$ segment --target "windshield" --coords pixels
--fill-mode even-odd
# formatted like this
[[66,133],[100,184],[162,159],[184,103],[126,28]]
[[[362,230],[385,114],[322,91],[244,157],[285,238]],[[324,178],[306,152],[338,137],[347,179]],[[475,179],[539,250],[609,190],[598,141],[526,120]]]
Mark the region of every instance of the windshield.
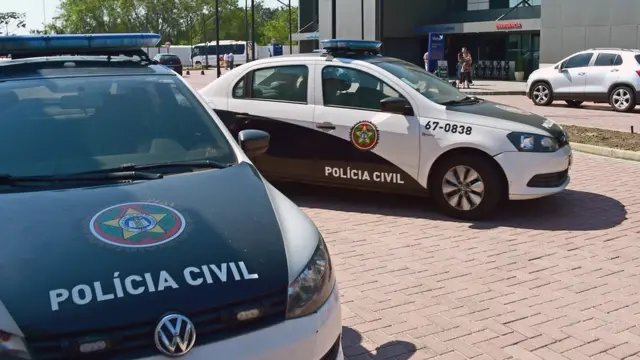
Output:
[[206,159],[222,163],[236,163],[237,159],[228,141],[206,110],[194,95],[177,77],[162,75],[148,76],[128,76],[53,78],[0,82],[0,153],[6,154],[0,158],[0,174],[9,174],[13,176],[47,176],[108,169],[126,164],[148,164]]
[[387,71],[400,79],[428,99],[439,104],[449,103],[462,100],[468,97],[465,94],[459,91],[453,86],[447,82],[433,75],[428,73],[422,68],[410,63],[397,59],[392,61],[378,62],[374,62],[373,64]]

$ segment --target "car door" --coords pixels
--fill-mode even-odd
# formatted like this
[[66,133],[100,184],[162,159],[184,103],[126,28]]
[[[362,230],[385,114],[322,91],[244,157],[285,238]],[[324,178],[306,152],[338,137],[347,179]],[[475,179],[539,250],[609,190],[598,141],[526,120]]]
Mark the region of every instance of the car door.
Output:
[[323,150],[316,159],[317,167],[314,173],[324,182],[341,186],[397,192],[412,192],[424,189],[416,180],[419,168],[420,138],[420,125],[416,116],[385,112],[381,111],[381,100],[391,98],[407,98],[387,81],[370,71],[353,65],[343,64],[338,65],[328,64],[316,66],[316,77],[318,81],[314,119],[315,126],[323,136],[319,145]]
[[609,87],[617,81],[619,77],[619,71],[623,61],[621,55],[614,53],[602,52],[597,54],[592,66],[589,66],[586,70],[585,100],[602,101],[608,101],[608,95]]
[[268,132],[271,137],[270,145],[266,153],[253,160],[258,169],[266,178],[274,180],[304,180],[309,177],[310,160],[318,150],[311,138],[315,135],[313,120],[313,105],[308,102],[313,95],[313,79],[310,75],[314,67],[314,64],[289,64],[287,65],[267,65],[252,70],[233,85],[232,95],[228,101],[228,111],[225,115],[225,123],[235,137],[241,131],[247,129],[256,129]]
[[552,85],[554,93],[558,95],[557,97],[578,100],[584,96],[586,85],[586,70],[590,63],[593,56],[593,52],[586,52],[577,54],[569,58],[561,64],[558,75],[553,78]]

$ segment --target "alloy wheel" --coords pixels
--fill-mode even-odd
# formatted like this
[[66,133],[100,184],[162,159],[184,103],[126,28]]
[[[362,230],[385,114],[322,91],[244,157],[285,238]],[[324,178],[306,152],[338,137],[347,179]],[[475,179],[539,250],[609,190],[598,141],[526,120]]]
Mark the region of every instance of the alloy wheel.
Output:
[[469,166],[460,165],[452,168],[445,174],[442,184],[442,192],[449,205],[458,210],[467,211],[473,210],[481,203],[485,193],[485,189],[483,180],[479,174]]
[[539,104],[545,103],[549,98],[550,95],[549,90],[546,86],[542,85],[539,85],[534,88],[533,95],[534,101]]
[[623,88],[619,88],[613,93],[612,98],[612,104],[615,108],[620,109],[626,109],[629,105],[631,101],[631,95],[628,90]]

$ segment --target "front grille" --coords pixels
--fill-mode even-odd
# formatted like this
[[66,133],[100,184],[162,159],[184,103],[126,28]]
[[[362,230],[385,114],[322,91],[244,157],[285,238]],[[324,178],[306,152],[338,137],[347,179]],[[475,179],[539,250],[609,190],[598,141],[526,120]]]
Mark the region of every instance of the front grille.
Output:
[[566,180],[568,176],[568,169],[560,172],[552,173],[534,175],[527,184],[528,187],[537,188],[553,188],[561,186]]
[[[126,327],[105,329],[82,333],[60,334],[55,337],[39,338],[27,338],[32,356],[36,359],[49,360],[85,358],[118,360],[131,359],[159,354],[154,343],[154,333],[158,319],[164,314],[158,314],[158,318],[144,323],[132,324]],[[192,321],[196,330],[196,346],[223,340],[271,326],[281,322],[285,320],[286,309],[286,288],[278,291],[238,303],[198,311],[181,313]],[[79,345],[85,343],[88,339],[105,340],[109,345],[108,349],[101,352],[85,354],[79,352]],[[240,321],[236,319],[236,315],[239,311],[262,308],[262,316],[252,321]]]
[[337,357],[339,352],[341,339],[341,335],[340,337],[339,335],[337,339],[329,350],[320,360],[336,360]]

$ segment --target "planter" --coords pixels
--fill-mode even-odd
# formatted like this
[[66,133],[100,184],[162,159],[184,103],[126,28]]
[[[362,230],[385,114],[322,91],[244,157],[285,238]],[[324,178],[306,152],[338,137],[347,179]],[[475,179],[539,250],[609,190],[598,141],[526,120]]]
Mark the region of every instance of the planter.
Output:
[[525,75],[524,71],[518,71],[514,73],[516,82],[517,81],[523,81],[524,79],[524,75]]

